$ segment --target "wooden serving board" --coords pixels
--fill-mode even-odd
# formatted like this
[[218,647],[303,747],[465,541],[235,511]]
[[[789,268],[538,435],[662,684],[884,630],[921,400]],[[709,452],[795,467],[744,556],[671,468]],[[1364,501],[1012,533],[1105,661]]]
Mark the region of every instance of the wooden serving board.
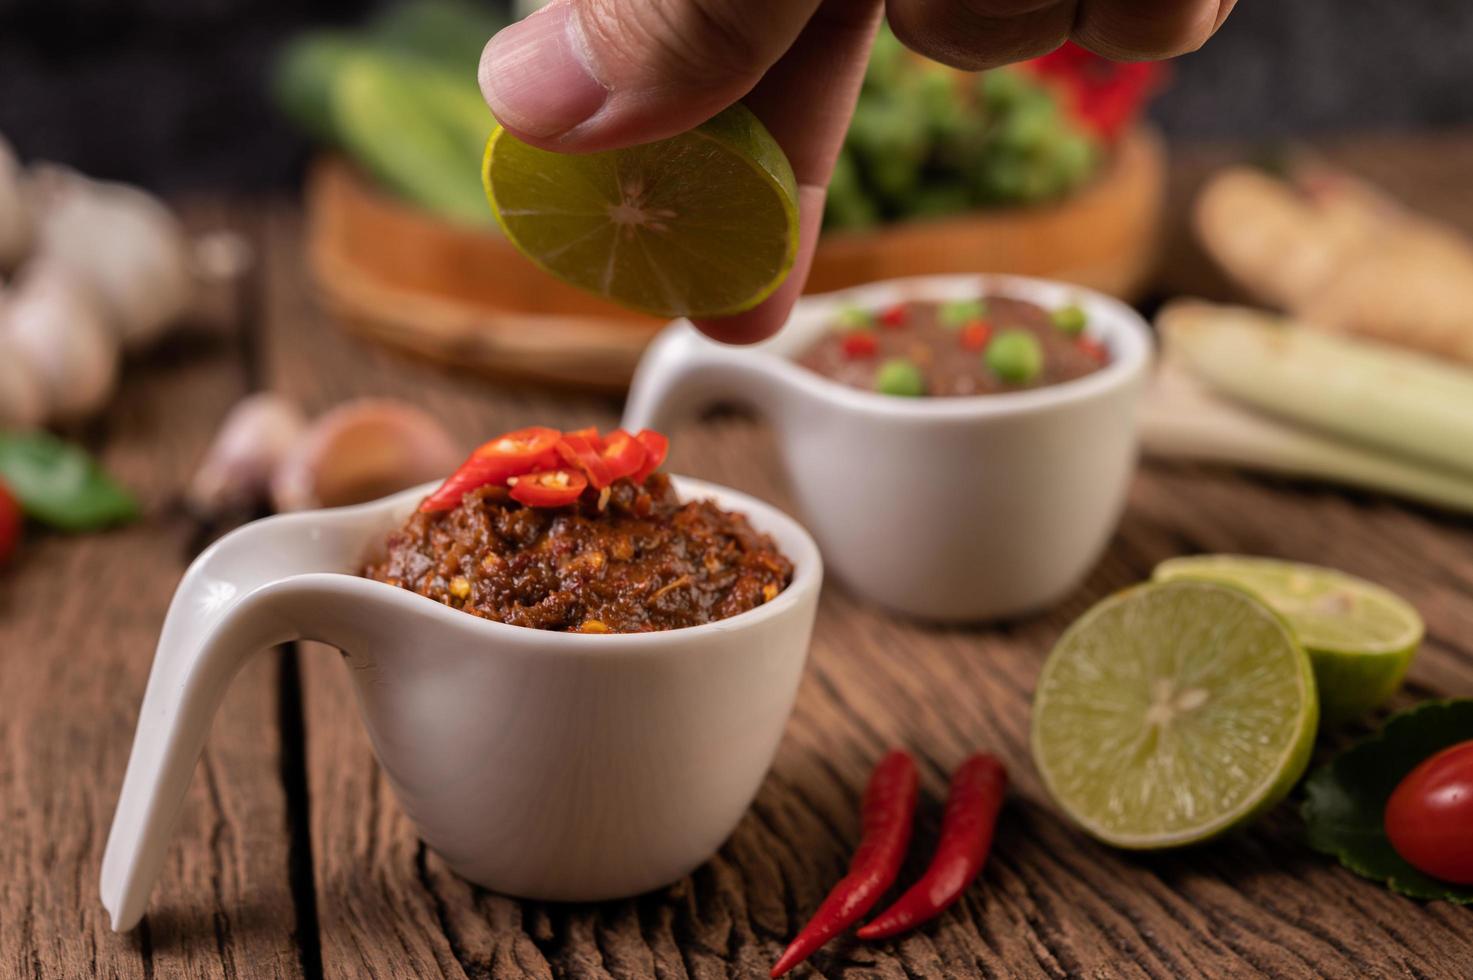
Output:
[[[321,301],[349,331],[438,362],[498,376],[613,390],[626,386],[644,346],[664,322],[595,298],[540,271],[495,230],[451,224],[383,193],[341,157],[324,157],[313,169],[307,188],[307,238],[310,267]],[[857,233],[832,234],[820,242],[807,291],[828,291],[879,279],[920,274],[989,271],[1058,277],[1129,299],[1143,289],[1157,255],[1165,181],[1163,144],[1153,132],[1139,131],[1126,138],[1110,167],[1090,186],[1065,202],[1045,207],[1001,210]]]

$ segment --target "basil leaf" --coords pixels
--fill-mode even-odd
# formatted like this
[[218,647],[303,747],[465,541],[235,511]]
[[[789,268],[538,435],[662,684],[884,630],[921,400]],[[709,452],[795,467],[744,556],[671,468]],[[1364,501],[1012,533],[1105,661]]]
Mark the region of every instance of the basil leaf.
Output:
[[0,433],[0,477],[18,500],[24,513],[38,522],[68,531],[86,531],[131,520],[138,515],[138,507],[134,498],[110,478],[84,450],[44,432]]
[[1305,781],[1306,798],[1301,811],[1307,825],[1309,843],[1314,849],[1337,858],[1348,870],[1383,883],[1394,892],[1420,899],[1441,899],[1457,904],[1473,904],[1473,886],[1441,882],[1413,868],[1397,854],[1384,832],[1383,813],[1390,795],[1410,770],[1441,749],[1473,738],[1473,698],[1425,702],[1390,718],[1379,732],[1357,743]]

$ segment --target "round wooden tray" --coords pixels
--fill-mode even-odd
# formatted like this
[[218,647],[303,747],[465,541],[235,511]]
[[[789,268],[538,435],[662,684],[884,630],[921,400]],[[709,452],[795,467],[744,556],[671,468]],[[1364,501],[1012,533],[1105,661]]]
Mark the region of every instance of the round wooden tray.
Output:
[[[494,375],[606,389],[624,388],[646,343],[664,322],[610,304],[567,285],[536,268],[494,231],[450,224],[383,193],[341,157],[325,157],[314,166],[307,187],[307,240],[310,266],[321,299],[347,329],[366,337],[452,366]],[[1156,134],[1142,129],[1124,139],[1111,166],[1085,190],[1066,201],[1045,207],[999,210],[822,238],[806,290],[821,292],[895,276],[981,271],[1039,275],[1069,280],[1131,300],[1145,284],[1158,251],[1165,178],[1164,151]]]

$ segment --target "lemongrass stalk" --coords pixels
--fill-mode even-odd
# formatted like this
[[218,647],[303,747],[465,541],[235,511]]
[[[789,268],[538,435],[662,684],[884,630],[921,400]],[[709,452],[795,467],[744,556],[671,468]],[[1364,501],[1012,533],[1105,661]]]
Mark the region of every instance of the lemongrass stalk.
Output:
[[1141,407],[1142,448],[1150,456],[1215,463],[1332,482],[1380,492],[1445,509],[1473,513],[1473,480],[1454,472],[1383,453],[1270,418],[1215,396],[1172,357],[1165,357]]
[[1295,327],[1273,315],[1244,308],[1216,306],[1196,301],[1170,304],[1157,319],[1165,347],[1210,388],[1248,406],[1392,454],[1473,475],[1473,370],[1393,347]]

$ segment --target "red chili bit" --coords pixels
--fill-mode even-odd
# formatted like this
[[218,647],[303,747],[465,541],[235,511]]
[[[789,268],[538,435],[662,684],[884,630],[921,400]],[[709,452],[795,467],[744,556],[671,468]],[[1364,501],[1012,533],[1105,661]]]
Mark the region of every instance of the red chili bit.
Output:
[[914,763],[909,754],[900,749],[887,754],[876,767],[868,783],[862,803],[862,840],[851,861],[848,874],[835,885],[810,921],[787,948],[769,975],[775,979],[802,962],[837,934],[865,914],[894,881],[908,845],[917,795],[918,780]]
[[1075,341],[1078,347],[1099,364],[1105,364],[1108,360],[1108,353],[1106,349],[1099,341],[1087,336],[1081,336]]
[[981,320],[974,320],[967,323],[960,332],[959,337],[960,345],[965,349],[971,351],[980,351],[986,348],[992,334],[991,326],[985,321]]
[[868,940],[894,936],[934,917],[957,900],[981,870],[990,849],[998,813],[1005,796],[1007,777],[1003,764],[991,754],[978,754],[967,759],[953,775],[936,854],[924,875],[891,906],[855,933],[859,938]]
[[898,303],[887,308],[879,314],[879,320],[885,326],[891,328],[898,328],[906,325],[909,316],[907,307],[902,303]]
[[858,359],[872,357],[877,353],[878,344],[875,338],[871,333],[862,331],[854,331],[845,335],[841,342],[841,349],[845,356],[852,359]]

